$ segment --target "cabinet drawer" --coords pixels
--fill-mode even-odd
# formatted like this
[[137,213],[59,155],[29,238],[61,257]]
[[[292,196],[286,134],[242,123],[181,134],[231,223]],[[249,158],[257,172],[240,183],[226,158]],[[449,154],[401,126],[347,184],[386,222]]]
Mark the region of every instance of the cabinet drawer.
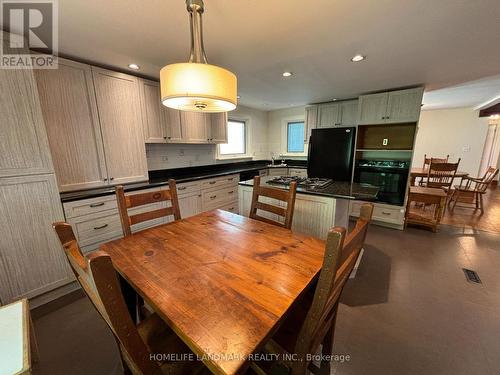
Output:
[[64,211],[66,219],[68,219],[85,215],[92,214],[109,210],[117,209],[117,204],[115,194],[111,194],[105,196],[63,203]]
[[[375,203],[372,218],[372,220],[379,221],[396,224],[400,224],[403,223],[404,217],[404,208],[396,206],[392,206],[381,204]],[[359,217],[360,209],[364,202],[360,201],[355,201],[350,203],[350,207],[349,212],[350,216]]]
[[200,181],[197,181],[193,182],[181,183],[177,184],[177,190],[178,196],[189,195],[194,193],[198,193],[199,194],[201,187],[201,183]]
[[221,187],[226,186],[235,186],[238,184],[239,180],[239,174],[234,174],[232,175],[231,175],[220,177],[203,180],[201,182],[201,186],[202,190],[207,189],[212,189]]
[[239,212],[238,201],[235,201],[220,207],[218,207],[222,210],[230,212],[237,214],[239,214]]
[[202,191],[202,207],[203,211],[206,211],[218,208],[222,206],[230,203],[238,199],[238,188],[235,186],[231,186],[226,188],[215,191]]
[[111,210],[104,214],[90,215],[69,220],[69,222],[72,226],[79,243],[81,247],[107,242],[113,239],[122,237],[123,233],[119,216],[117,210]]

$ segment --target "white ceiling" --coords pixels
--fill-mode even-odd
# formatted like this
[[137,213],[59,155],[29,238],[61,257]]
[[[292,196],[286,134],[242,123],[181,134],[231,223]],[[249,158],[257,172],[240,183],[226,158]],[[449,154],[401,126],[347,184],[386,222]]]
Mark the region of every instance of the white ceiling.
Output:
[[[422,84],[430,91],[481,78],[500,74],[500,8],[497,0],[271,0],[205,0],[204,30],[206,51],[210,63],[223,66],[237,73],[241,104],[267,110],[339,98],[346,98],[373,91]],[[124,69],[131,61],[140,65],[142,74],[158,78],[160,68],[169,63],[186,61],[189,54],[189,25],[184,0],[59,0],[60,53]],[[448,91],[437,91],[426,97],[426,101],[452,104],[467,99],[468,94],[453,88],[448,99],[442,97]],[[356,64],[349,59],[357,53],[365,54],[368,60]],[[293,77],[285,80],[280,74],[287,69],[295,73]]]

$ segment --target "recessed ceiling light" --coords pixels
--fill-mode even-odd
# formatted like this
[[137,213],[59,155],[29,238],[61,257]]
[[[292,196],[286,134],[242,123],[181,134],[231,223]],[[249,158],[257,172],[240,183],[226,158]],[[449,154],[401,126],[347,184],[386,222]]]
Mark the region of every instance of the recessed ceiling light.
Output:
[[352,62],[359,62],[365,60],[366,58],[365,56],[358,54],[354,56],[351,59]]
[[135,70],[139,70],[140,68],[137,64],[133,63],[132,63],[128,65],[129,68]]
[[293,75],[293,73],[288,71],[286,71],[282,73],[283,77],[289,77]]

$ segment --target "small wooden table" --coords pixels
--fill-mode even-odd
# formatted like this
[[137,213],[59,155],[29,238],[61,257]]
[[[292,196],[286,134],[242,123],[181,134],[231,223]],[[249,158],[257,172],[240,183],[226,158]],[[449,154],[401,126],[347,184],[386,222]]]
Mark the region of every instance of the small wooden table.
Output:
[[[428,168],[424,168],[421,167],[417,168],[411,168],[410,175],[410,185],[413,186],[415,185],[415,179],[418,177],[426,177],[428,174]],[[457,171],[455,175],[456,178],[460,178],[468,176],[468,173],[463,171]]]
[[215,210],[139,232],[128,237],[104,244],[100,248],[111,256],[115,267],[125,280],[133,287],[195,353],[203,358],[205,365],[215,374],[234,374],[244,365],[250,354],[258,350],[275,331],[291,306],[314,281],[321,268],[324,254],[324,242],[314,237],[298,234],[286,229],[220,210]]
[[[436,232],[444,211],[447,195],[444,190],[437,188],[431,188],[415,186],[411,186],[408,198],[405,217],[405,228],[407,224],[415,224],[429,227],[435,232]],[[420,210],[411,210],[411,202],[423,204]],[[428,205],[432,205],[434,206],[432,211],[427,211]]]
[[27,374],[31,373],[31,361],[30,356],[31,352],[30,343],[30,338],[33,337],[31,329],[30,314],[27,300],[23,299],[4,306],[0,306],[0,374],[10,375]]

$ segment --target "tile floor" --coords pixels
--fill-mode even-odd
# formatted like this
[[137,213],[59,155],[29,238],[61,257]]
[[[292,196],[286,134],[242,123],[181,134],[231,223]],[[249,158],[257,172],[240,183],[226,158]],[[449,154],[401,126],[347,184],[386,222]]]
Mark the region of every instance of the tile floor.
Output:
[[[500,234],[444,225],[438,234],[412,227],[401,231],[372,226],[368,234],[365,254],[356,278],[347,284],[339,311],[335,344],[336,353],[350,355],[350,361],[332,364],[332,375],[365,374],[434,374],[498,374],[500,366],[500,279],[498,275],[500,268]],[[48,313],[45,308],[34,311],[34,322],[39,341],[41,360],[34,373],[55,375],[90,374],[120,374],[118,353],[113,338],[87,299],[76,295],[71,302]],[[477,270],[483,284],[473,284],[466,281],[462,268]]]

